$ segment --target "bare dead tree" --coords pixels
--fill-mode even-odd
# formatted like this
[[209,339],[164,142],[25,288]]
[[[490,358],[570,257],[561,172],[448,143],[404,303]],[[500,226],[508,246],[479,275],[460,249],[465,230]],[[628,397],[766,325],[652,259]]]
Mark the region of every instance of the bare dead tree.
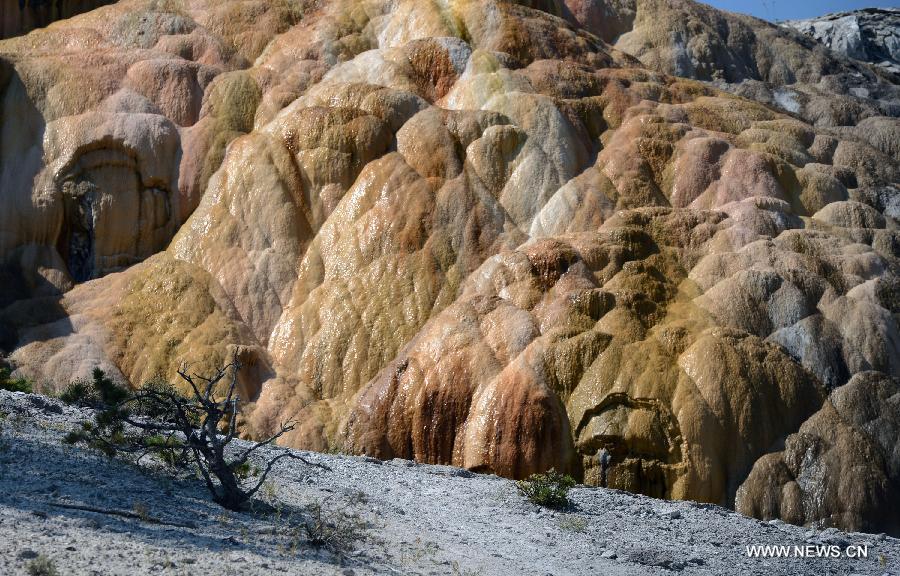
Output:
[[[148,455],[155,455],[174,468],[190,468],[192,464],[198,470],[215,502],[230,510],[242,510],[260,489],[276,463],[285,458],[299,460],[308,465],[326,468],[312,463],[295,453],[286,450],[267,460],[255,475],[249,473],[251,457],[264,447],[274,445],[279,438],[294,429],[293,424],[285,424],[271,437],[239,450],[229,450],[229,445],[236,438],[240,399],[237,393],[237,375],[240,365],[236,359],[209,377],[190,372],[185,364],[178,371],[179,377],[190,386],[190,395],[184,395],[167,383],[153,381],[137,391],[130,391],[116,385],[99,370],[95,370],[91,389],[83,383],[75,391],[71,385],[68,400],[97,408],[94,422],[83,423],[82,429],[68,435],[68,442],[86,442],[111,456],[122,453],[135,455],[138,462]],[[216,397],[217,390],[230,371],[231,377],[223,396]]]

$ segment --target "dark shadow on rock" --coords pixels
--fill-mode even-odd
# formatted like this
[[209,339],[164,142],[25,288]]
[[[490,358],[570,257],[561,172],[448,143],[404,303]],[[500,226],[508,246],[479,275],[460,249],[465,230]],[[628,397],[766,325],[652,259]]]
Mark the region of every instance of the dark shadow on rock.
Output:
[[0,5],[0,38],[7,38],[25,34],[34,29],[47,26],[53,22],[83,13],[104,5],[112,3],[116,0],[4,0]]
[[27,329],[41,325],[55,323],[53,337],[64,337],[73,333],[74,329],[62,304],[63,295],[48,281],[38,275],[33,275],[33,280],[29,283],[20,267],[16,264],[0,264],[0,353],[10,353],[16,348],[28,343],[19,336]]

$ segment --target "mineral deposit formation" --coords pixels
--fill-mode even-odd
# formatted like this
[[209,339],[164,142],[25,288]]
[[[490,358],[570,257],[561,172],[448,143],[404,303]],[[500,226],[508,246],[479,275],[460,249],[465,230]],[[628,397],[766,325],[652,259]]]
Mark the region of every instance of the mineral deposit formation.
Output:
[[553,467],[589,484],[599,482],[598,451],[609,452],[608,486],[655,496],[718,503],[758,517],[853,530],[900,532],[900,80],[890,67],[851,59],[800,31],[684,0],[123,0],[0,43],[0,344],[17,373],[50,394],[98,366],[136,387],[157,376],[170,379],[185,360],[202,372],[239,356],[243,435],[261,438],[289,419],[299,423],[286,445],[450,464],[516,478]]

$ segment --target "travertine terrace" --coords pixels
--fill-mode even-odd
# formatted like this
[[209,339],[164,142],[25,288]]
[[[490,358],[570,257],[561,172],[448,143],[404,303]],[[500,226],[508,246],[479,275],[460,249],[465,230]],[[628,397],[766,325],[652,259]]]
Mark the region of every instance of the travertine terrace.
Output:
[[0,44],[0,259],[0,344],[19,373],[50,393],[97,366],[137,387],[155,375],[171,379],[181,361],[206,369],[238,354],[246,436],[262,435],[289,418],[303,424],[284,441],[290,446],[445,464],[517,478],[555,466],[592,485],[599,481],[596,453],[611,452],[610,486],[653,496],[714,502],[756,516],[851,530],[900,531],[900,379],[900,187],[898,78],[889,71],[833,52],[796,31],[686,1],[123,0]]

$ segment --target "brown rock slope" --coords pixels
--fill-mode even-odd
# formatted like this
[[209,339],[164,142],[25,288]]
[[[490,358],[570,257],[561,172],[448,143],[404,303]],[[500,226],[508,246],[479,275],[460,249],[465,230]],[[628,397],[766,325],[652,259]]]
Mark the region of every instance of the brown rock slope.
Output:
[[[610,485],[657,496],[736,504],[749,512],[848,528],[894,526],[875,496],[848,503],[844,514],[780,497],[791,480],[805,493],[843,493],[824,484],[857,445],[881,452],[864,474],[897,483],[878,425],[851,407],[888,393],[856,382],[900,377],[898,270],[900,263],[900,171],[887,118],[868,128],[817,126],[699,82],[652,71],[576,22],[577,6],[556,2],[187,0],[172,3],[126,0],[0,45],[3,65],[0,218],[0,343],[20,371],[51,391],[98,365],[137,386],[155,375],[171,378],[182,360],[207,368],[238,352],[246,365],[241,374],[247,434],[262,434],[288,418],[301,422],[288,444],[454,464],[516,477],[554,466],[599,483],[596,454],[603,447],[611,453]],[[807,427],[817,435],[825,473],[802,484],[803,471],[777,452]],[[848,443],[820,433],[814,424],[831,403],[844,409]],[[811,56],[781,63],[797,77],[830,55],[798,45]],[[779,467],[781,480],[759,479],[761,466]],[[851,385],[860,388],[849,405],[834,399]]]
[[[716,82],[722,88],[742,96],[754,99],[820,126],[854,125],[864,118],[900,115],[900,89],[895,71],[853,60],[794,30],[745,15],[720,11],[692,0],[565,0],[564,13],[569,20],[578,23],[620,49],[636,57],[648,68],[675,75]],[[852,26],[839,37],[852,43]],[[885,20],[884,27],[889,30],[890,24]],[[891,38],[886,30],[883,37]]]
[[875,372],[860,372],[846,385],[836,389],[821,409],[786,440],[783,451],[766,455],[757,461],[751,473],[737,493],[737,509],[743,513],[764,518],[780,517],[797,524],[821,520],[831,525],[853,525],[869,531],[884,530],[897,533],[900,529],[897,497],[900,457],[897,440],[900,430],[900,380]]

